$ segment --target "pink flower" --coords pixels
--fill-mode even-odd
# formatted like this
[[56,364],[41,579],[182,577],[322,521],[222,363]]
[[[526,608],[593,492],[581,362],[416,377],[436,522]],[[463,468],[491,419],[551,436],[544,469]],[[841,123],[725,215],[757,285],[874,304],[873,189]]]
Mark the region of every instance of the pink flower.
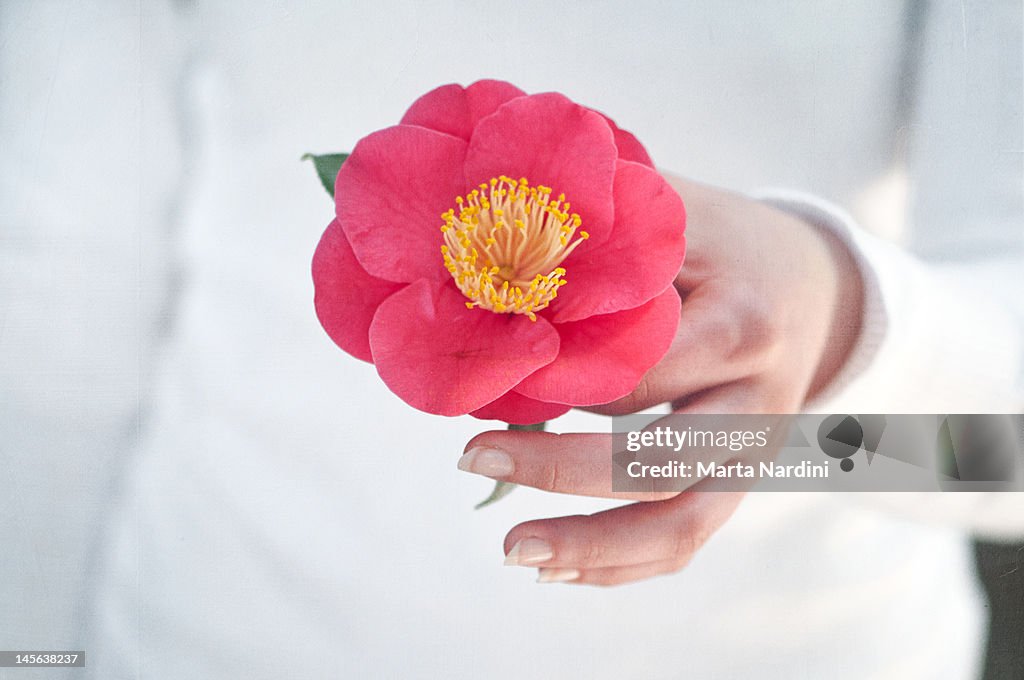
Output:
[[641,143],[606,117],[555,93],[527,95],[509,83],[484,79],[467,87],[444,85],[417,99],[398,124],[362,138],[340,170],[335,184],[336,216],[323,235],[313,259],[316,312],[325,330],[342,349],[375,365],[384,382],[406,403],[430,413],[452,416],[466,413],[522,425],[552,419],[573,407],[606,403],[630,393],[666,352],[677,331],[681,302],[672,284],[683,262],[685,218],[682,201],[657,172]]

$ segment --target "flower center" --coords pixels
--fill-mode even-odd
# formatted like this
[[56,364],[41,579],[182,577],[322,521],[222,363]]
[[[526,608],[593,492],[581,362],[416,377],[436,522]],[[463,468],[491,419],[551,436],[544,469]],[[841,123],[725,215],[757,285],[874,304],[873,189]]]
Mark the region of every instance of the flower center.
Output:
[[563,194],[551,201],[552,188],[541,185],[531,187],[525,177],[516,181],[504,175],[479,185],[465,197],[456,197],[457,207],[442,214],[444,244],[441,249],[445,265],[462,293],[468,298],[467,308],[479,307],[493,312],[523,314],[536,321],[536,312],[547,307],[566,283],[566,270],[559,266],[589,234],[584,230],[574,239],[581,224],[580,215],[569,213],[570,205]]

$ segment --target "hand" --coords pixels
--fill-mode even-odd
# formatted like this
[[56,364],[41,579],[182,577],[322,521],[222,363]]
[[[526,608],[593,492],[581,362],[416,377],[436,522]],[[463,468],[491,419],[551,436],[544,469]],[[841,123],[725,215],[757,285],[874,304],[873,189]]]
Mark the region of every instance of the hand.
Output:
[[[843,245],[825,231],[758,202],[711,187],[669,177],[688,210],[686,262],[675,283],[682,298],[681,322],[675,341],[662,361],[650,370],[633,394],[590,410],[609,415],[631,414],[669,401],[678,413],[797,413],[808,397],[821,390],[842,366],[859,332],[863,289],[856,265]],[[497,479],[560,493],[639,501],[589,516],[573,516],[525,522],[513,528],[505,538],[506,564],[540,567],[539,581],[614,585],[678,571],[731,515],[744,493],[715,491],[713,478],[681,493],[627,494],[611,492],[611,435],[492,431],[471,439],[458,467]]]

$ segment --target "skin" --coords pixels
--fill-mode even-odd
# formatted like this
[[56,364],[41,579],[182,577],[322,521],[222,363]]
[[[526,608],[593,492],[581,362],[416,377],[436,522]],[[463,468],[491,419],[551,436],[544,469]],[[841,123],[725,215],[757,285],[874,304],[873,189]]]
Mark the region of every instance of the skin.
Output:
[[[633,393],[613,403],[588,409],[606,415],[632,414],[669,401],[678,413],[797,413],[808,399],[827,385],[844,363],[859,333],[863,295],[859,271],[847,249],[828,232],[766,205],[720,189],[669,176],[688,209],[686,262],[675,283],[683,301],[679,331],[667,355],[649,372]],[[533,520],[517,525],[504,538],[506,555],[523,539],[540,539],[550,545],[552,556],[523,566],[540,567],[541,579],[607,587],[679,571],[732,514],[745,494],[737,491],[686,491],[674,494],[617,494],[610,491],[609,433],[558,434],[530,432],[490,431],[471,439],[465,450],[481,447],[499,449],[512,458],[513,472],[493,478],[559,493],[636,501],[596,514]]]

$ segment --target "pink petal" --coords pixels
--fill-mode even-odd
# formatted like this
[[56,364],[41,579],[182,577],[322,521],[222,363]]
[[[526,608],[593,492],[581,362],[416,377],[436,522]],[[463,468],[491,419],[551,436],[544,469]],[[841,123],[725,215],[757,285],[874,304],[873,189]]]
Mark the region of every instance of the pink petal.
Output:
[[529,374],[552,361],[558,353],[558,332],[542,318],[534,322],[521,315],[497,314],[481,309],[466,309],[466,299],[451,282],[439,283],[421,279],[391,296],[379,307],[370,327],[370,347],[379,373],[388,387],[411,406],[430,413],[449,416],[465,414],[485,406],[507,392]]
[[403,285],[379,279],[368,274],[358,262],[337,220],[333,220],[322,235],[313,257],[312,270],[315,291],[314,302],[316,313],[324,329],[336,344],[351,355],[368,362],[372,362],[368,334],[370,325],[378,306],[393,293],[400,289]]
[[618,159],[635,162],[654,168],[653,162],[645,148],[633,134],[618,127],[614,121],[603,113],[599,112],[602,115],[613,131],[614,139],[618,152]]
[[467,144],[463,140],[422,127],[399,125],[375,132],[358,142],[351,155],[342,166],[335,184],[336,215],[360,263],[372,275],[395,282],[410,282],[422,278],[444,279],[449,276],[440,253],[442,213],[455,205],[455,198],[466,192],[462,169]]
[[468,141],[477,123],[483,118],[491,114],[507,101],[525,95],[523,91],[507,82],[495,80],[480,80],[465,88],[457,84],[444,85],[427,93],[416,100],[401,119],[401,123],[407,125],[417,125],[458,137]]
[[548,318],[556,323],[580,320],[596,314],[604,314],[635,307],[653,298],[671,284],[681,268],[685,252],[685,210],[681,198],[656,171],[640,164],[619,160],[614,185],[616,221],[611,237],[607,242],[596,247],[586,241],[565,262],[567,284],[559,291],[559,296],[551,306]]
[[534,399],[580,406],[606,403],[627,395],[636,388],[644,374],[665,355],[678,330],[681,302],[674,286],[640,307],[612,314],[593,317],[582,321],[556,325],[561,341],[558,358],[521,382],[515,391]]
[[556,92],[517,98],[505,104],[493,114],[479,122],[471,138],[465,166],[465,179],[472,186],[503,174],[516,178],[525,176],[532,185],[542,184],[553,188],[555,194],[564,193],[571,204],[571,211],[581,215],[584,230],[590,233],[592,242],[600,243],[609,236],[613,219],[612,186],[617,152],[611,130],[601,115],[576,104]]
[[645,148],[633,134],[625,130],[615,128],[614,131],[615,142],[619,152],[619,159],[622,160],[636,162],[651,168],[655,167],[653,161],[647,152]]
[[524,396],[514,391],[510,391],[489,404],[472,412],[471,415],[480,419],[486,419],[499,420],[509,424],[526,425],[539,423],[551,420],[567,412],[571,407],[567,405],[542,402]]

